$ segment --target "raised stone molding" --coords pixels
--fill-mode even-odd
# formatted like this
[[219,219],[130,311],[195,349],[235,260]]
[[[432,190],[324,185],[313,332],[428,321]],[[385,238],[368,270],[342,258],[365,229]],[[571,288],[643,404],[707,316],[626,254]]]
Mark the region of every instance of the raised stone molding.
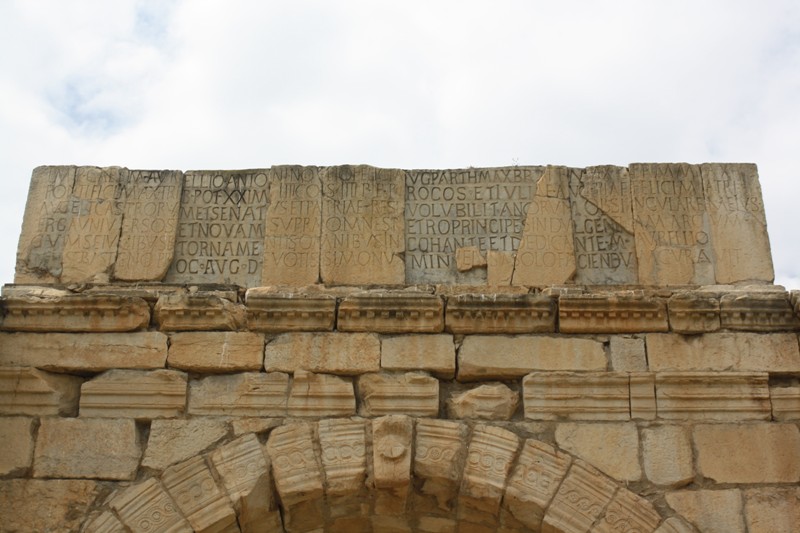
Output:
[[44,416],[53,415],[74,416],[77,412],[78,402],[82,379],[76,376],[54,374],[27,367],[0,367],[0,415],[21,415]]
[[142,298],[110,295],[70,294],[65,296],[44,298],[28,297],[9,297],[0,300],[0,309],[4,310],[0,319],[0,330],[38,332],[116,332],[133,331],[147,328],[150,322],[150,307]]
[[621,293],[619,294],[600,294],[566,295],[560,297],[558,305],[559,331],[565,333],[631,333],[669,331],[666,302],[657,298]]
[[110,370],[86,382],[81,386],[80,417],[123,418],[147,419],[176,417],[182,415],[186,406],[187,388],[187,377],[186,373],[170,370],[140,371],[132,370]]
[[154,310],[154,320],[162,331],[195,331],[218,330],[236,330],[242,328],[246,323],[244,307],[226,299],[211,295],[194,295],[172,294],[159,297]]
[[444,330],[444,306],[441,296],[414,292],[367,292],[349,296],[343,299],[338,308],[337,329],[341,331],[389,333],[438,333]]
[[790,331],[800,329],[800,321],[785,293],[756,293],[742,294],[732,293],[723,295],[720,300],[720,321],[723,328],[735,330],[764,331]]
[[720,303],[718,297],[696,292],[681,292],[670,297],[668,301],[669,324],[672,331],[684,334],[696,334],[716,331],[720,329]]
[[281,291],[265,290],[258,288],[254,288],[247,291],[245,299],[246,307],[247,325],[249,330],[270,333],[278,333],[296,331],[330,331],[334,329],[336,317],[336,298],[332,295],[300,293]]
[[522,381],[525,418],[539,420],[567,419],[572,420],[629,420],[631,415],[629,377],[627,373],[600,372],[586,373],[552,372],[535,372],[527,375]]
[[781,387],[775,386],[770,388],[770,396],[773,418],[778,421],[795,420],[800,420],[800,386],[793,386]]
[[470,293],[448,296],[445,320],[445,329],[451,333],[462,334],[501,333],[509,334],[554,332],[556,328],[556,302],[547,296],[528,294],[481,294]]
[[297,370],[294,374],[288,399],[288,416],[313,417],[344,416],[356,414],[356,402],[352,380],[338,376],[323,374],[316,374],[302,370]]
[[394,414],[406,414],[412,416],[437,417],[439,410],[439,380],[420,372],[395,375],[389,374],[366,374],[359,377],[357,381],[358,394],[362,405],[361,413],[366,416],[380,416]]
[[209,376],[191,382],[189,390],[188,413],[192,415],[270,416],[285,416],[287,407],[289,376],[284,373],[273,372],[267,373],[254,372],[219,376]]
[[662,372],[655,375],[657,412],[657,418],[675,420],[767,420],[771,419],[770,393],[767,373],[739,372],[714,373],[710,372]]

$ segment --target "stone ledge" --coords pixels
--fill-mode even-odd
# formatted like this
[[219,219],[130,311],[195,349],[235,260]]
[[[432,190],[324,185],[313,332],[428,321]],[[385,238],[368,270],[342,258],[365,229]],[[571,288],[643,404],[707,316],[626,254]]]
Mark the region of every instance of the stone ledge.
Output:
[[502,333],[507,334],[556,332],[556,302],[547,296],[527,294],[460,294],[447,297],[447,303],[445,319],[445,329],[449,332],[458,334],[475,333]]
[[0,330],[11,331],[42,332],[118,332],[133,331],[147,328],[150,321],[150,308],[143,299],[134,297],[106,295],[71,295],[43,298],[29,297],[8,297],[0,299],[0,315],[5,315],[0,318]]
[[441,297],[431,294],[411,292],[368,292],[345,297],[339,305],[338,312],[337,329],[341,331],[352,332],[400,333],[438,333],[444,330],[444,305]]

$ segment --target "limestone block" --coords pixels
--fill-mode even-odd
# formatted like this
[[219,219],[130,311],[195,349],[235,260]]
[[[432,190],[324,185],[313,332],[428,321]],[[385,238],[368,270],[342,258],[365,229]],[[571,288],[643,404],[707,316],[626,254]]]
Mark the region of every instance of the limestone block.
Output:
[[173,420],[154,420],[151,425],[150,432],[142,463],[143,467],[160,470],[196,455],[224,437],[227,433],[227,423],[214,419],[192,418]]
[[323,480],[321,468],[317,461],[313,443],[313,433],[310,425],[302,423],[292,423],[277,428],[271,433],[267,445],[267,450],[271,461],[276,487],[283,505],[292,505],[300,502],[322,498],[323,493]]
[[472,418],[496,420],[509,420],[515,412],[520,401],[519,393],[514,391],[502,383],[494,383],[492,384],[484,384],[460,393],[452,394],[447,403],[449,415],[453,418]]
[[506,480],[520,444],[519,437],[508,430],[491,426],[477,426],[473,432],[468,448],[459,497],[458,508],[459,516],[469,516],[471,511],[476,510],[493,515],[497,515],[506,484]]
[[509,478],[502,505],[509,510],[515,518],[534,531],[540,530],[545,511],[556,492],[571,463],[570,456],[559,451],[548,444],[531,439],[527,439],[524,444],[520,455]]
[[272,167],[269,172],[269,199],[265,222],[264,254],[261,285],[278,285],[303,286],[320,282],[320,258],[322,222],[322,186],[319,167],[307,166],[282,165]]
[[588,373],[546,372],[534,372],[523,378],[523,398],[525,418],[529,419],[550,420],[562,418],[577,420],[630,420],[629,378],[627,374],[606,372]]
[[69,479],[64,480],[8,479],[0,481],[0,513],[3,531],[16,532],[51,532],[66,533],[80,530],[81,523],[84,519],[89,509],[102,490],[99,484],[92,480]]
[[194,531],[179,510],[175,503],[159,481],[154,478],[150,478],[140,483],[127,487],[114,495],[109,503],[126,526],[137,533],[149,531],[180,532],[187,532]]
[[286,292],[264,287],[248,289],[245,299],[246,303],[246,312],[248,329],[261,332],[276,333],[294,331],[330,331],[334,329],[336,314],[336,300],[334,296],[322,294]]
[[796,386],[788,387],[770,387],[770,395],[773,419],[778,421],[795,420],[800,420],[800,387]]
[[614,495],[617,489],[616,484],[597,470],[580,460],[575,460],[545,514],[542,526],[542,533],[553,533],[559,531],[588,531],[592,525],[600,516]]
[[654,484],[675,487],[683,486],[692,482],[694,478],[692,458],[692,448],[687,428],[675,425],[655,426],[642,429],[642,446],[644,470],[646,477]]
[[562,423],[557,426],[555,434],[556,442],[561,448],[580,457],[611,477],[621,481],[634,482],[640,480],[642,474],[639,459],[639,438],[635,423],[608,423],[598,424],[576,423]]
[[352,381],[348,379],[326,374],[316,374],[297,369],[294,375],[288,399],[288,416],[326,417],[331,416],[345,416],[355,414],[356,404]]
[[32,368],[6,367],[0,367],[0,414],[7,415],[17,414],[39,416],[56,415],[73,416],[77,413],[78,399],[82,379],[75,376],[53,374]]
[[574,240],[576,267],[576,283],[589,285],[622,284],[634,284],[638,282],[638,268],[634,243],[630,176],[626,167],[606,166],[591,167],[570,174],[570,201],[574,231]]
[[127,529],[125,527],[116,517],[111,511],[107,510],[90,517],[90,519],[81,531],[84,533],[127,533]]
[[643,338],[622,336],[614,335],[609,338],[609,351],[611,364],[611,368],[615,371],[638,372],[643,372],[647,371],[647,363],[645,351],[645,343]]
[[713,420],[769,420],[771,415],[769,399],[768,374],[752,372],[728,372],[724,373],[704,372],[664,372],[656,374],[656,391],[657,417],[663,419]]
[[381,291],[371,291],[356,294],[344,298],[339,305],[338,312],[337,329],[341,331],[356,332],[399,333],[438,333],[444,329],[444,305],[441,296],[421,292]]
[[34,457],[33,470],[34,477],[75,478],[83,478],[117,480],[131,480],[135,477],[141,455],[141,448],[134,421],[129,419],[114,420],[65,418],[43,418],[39,429]]
[[137,370],[110,370],[84,383],[81,387],[80,417],[129,418],[146,419],[178,417],[183,413],[186,405],[187,378],[186,373],[168,370],[141,371]]
[[175,502],[182,513],[196,532],[239,532],[235,513],[226,494],[219,489],[210,470],[201,456],[197,456],[188,460],[170,467],[163,472],[161,480],[165,488]]
[[365,333],[288,333],[280,335],[265,346],[265,367],[267,371],[292,372],[299,369],[315,372],[350,375],[379,371],[380,365],[380,342],[377,335]]
[[749,533],[791,533],[795,531],[800,523],[800,489],[794,488],[764,488],[745,490],[745,515]]
[[559,322],[559,331],[563,333],[636,333],[650,331],[668,331],[667,306],[663,300],[623,292],[606,294],[564,295],[559,298],[558,306]]
[[719,298],[697,292],[680,292],[670,297],[668,301],[669,321],[671,330],[677,333],[690,334],[713,332],[720,329],[720,305]]
[[608,506],[603,516],[596,526],[592,529],[592,533],[609,533],[633,531],[653,531],[661,521],[661,517],[650,502],[626,489],[619,489]]
[[270,472],[270,467],[265,450],[254,434],[246,434],[216,449],[210,455],[210,459],[222,482],[237,512],[240,525],[246,531],[257,531],[259,523],[269,521],[276,511],[276,500],[272,490],[272,478]]
[[263,364],[264,337],[262,334],[246,332],[186,332],[171,334],[167,362],[170,367],[192,372],[207,373],[218,373],[242,371],[259,371]]
[[174,259],[165,277],[165,282],[178,284],[203,283],[233,284],[245,287],[261,285],[266,227],[266,219],[269,203],[269,170],[263,169],[229,171],[209,170],[186,172],[183,177],[183,190],[174,247]]
[[631,181],[635,244],[637,259],[639,267],[639,282],[644,285],[707,285],[715,283],[714,258],[710,221],[706,213],[706,206],[700,167],[683,163],[670,164],[631,164],[628,168]]
[[536,195],[528,206],[527,214],[520,244],[517,250],[512,283],[516,285],[541,286],[568,282],[574,277],[576,269],[572,219],[569,188],[570,176],[579,170],[565,167],[548,166],[537,183]]
[[639,372],[635,373],[631,373],[629,378],[630,382],[630,407],[632,419],[647,420],[652,420],[656,418],[657,414],[657,405],[655,391],[655,377],[654,373]]
[[146,301],[140,298],[110,295],[97,295],[82,294],[76,295],[49,297],[15,297],[3,299],[2,305],[5,309],[5,316],[0,319],[0,329],[8,331],[49,332],[117,332],[132,331],[146,328],[150,321],[150,309]]
[[286,373],[272,372],[265,373],[253,372],[207,377],[190,382],[189,393],[188,412],[192,415],[213,415],[248,416],[285,416],[288,398],[289,377]]
[[167,336],[157,332],[140,332],[138,333],[73,334],[67,333],[0,333],[0,366],[33,366],[46,370],[64,371],[99,372],[114,368],[143,369],[164,368],[167,354]]
[[732,283],[749,280],[772,282],[774,275],[763,201],[756,166],[752,164],[733,164],[705,163],[700,166],[711,230],[712,243],[715,260],[716,283]]
[[700,531],[704,533],[744,533],[745,529],[742,505],[741,493],[739,489],[730,489],[728,490],[686,490],[669,493],[665,496],[668,505],[685,518]]
[[416,425],[416,437],[414,461],[413,465],[415,478],[423,479],[422,493],[434,497],[439,508],[443,510],[449,510],[452,501],[458,491],[461,477],[461,473],[466,456],[466,438],[467,428],[463,423],[433,419],[419,419]]
[[455,374],[456,358],[455,347],[452,335],[443,334],[425,335],[412,335],[392,337],[385,337],[381,339],[381,369],[386,370],[418,370],[427,371],[436,376],[446,379],[452,379]]
[[326,494],[330,497],[357,493],[364,488],[367,467],[366,454],[366,437],[365,422],[356,420],[336,419],[326,419],[320,421],[318,425],[319,440],[322,451],[321,456],[326,482]]
[[511,285],[513,277],[515,262],[515,255],[511,252],[489,250],[487,253],[487,284],[489,287],[506,286]]
[[439,383],[437,379],[420,372],[395,375],[391,374],[365,374],[359,377],[357,383],[358,395],[361,401],[361,414],[365,416],[380,416],[390,414],[407,414],[413,416],[422,416],[437,417],[439,410]]
[[783,292],[775,293],[757,293],[732,293],[723,295],[720,300],[720,318],[722,327],[733,330],[743,330],[767,332],[793,330],[800,329],[800,320],[792,307],[787,294]]
[[255,417],[253,418],[237,418],[232,421],[233,432],[235,436],[240,436],[249,433],[254,433],[258,434],[267,432],[283,424],[285,418],[279,417],[271,417],[267,418]]
[[690,525],[683,520],[677,517],[669,517],[655,531],[655,533],[696,533],[696,530]]
[[503,333],[510,334],[555,332],[555,302],[552,298],[538,294],[500,294],[458,294],[447,298],[445,328],[448,332],[469,334],[488,333]]
[[646,334],[646,341],[649,367],[651,371],[678,370],[690,370],[796,372],[800,371],[800,351],[796,335],[791,333],[775,333],[767,335],[747,332],[723,332],[692,336],[686,336],[670,334]]
[[458,354],[458,380],[465,381],[496,379],[512,379],[521,377],[532,371],[543,370],[606,370],[608,364],[602,343],[591,339],[538,336],[497,336],[473,335],[465,338]]
[[329,285],[405,284],[405,268],[402,255],[405,249],[405,196],[404,192],[405,180],[403,171],[395,169],[380,169],[363,165],[356,166],[345,165],[328,168],[321,172],[322,186],[322,234],[320,276],[322,282]]
[[413,428],[412,418],[402,415],[391,415],[372,420],[373,450],[373,465],[374,483],[377,490],[375,505],[375,513],[381,515],[401,515],[405,510],[407,497],[411,483],[411,467]]
[[245,326],[246,320],[244,306],[214,295],[193,295],[178,293],[160,295],[154,309],[154,319],[160,330],[167,331],[237,330]]
[[797,483],[800,479],[800,431],[795,424],[750,424],[746,425],[730,424],[698,425],[694,427],[693,436],[694,444],[697,451],[697,467],[700,474],[719,483]]
[[0,454],[0,476],[15,476],[21,474],[31,466],[34,448],[33,433],[33,427],[34,419],[25,417],[0,417],[0,440],[3,444],[3,450]]

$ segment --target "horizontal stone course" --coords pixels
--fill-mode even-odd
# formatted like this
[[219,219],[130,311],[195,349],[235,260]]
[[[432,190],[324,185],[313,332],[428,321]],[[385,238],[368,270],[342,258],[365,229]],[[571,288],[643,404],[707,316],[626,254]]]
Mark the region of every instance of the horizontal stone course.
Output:
[[259,371],[263,365],[264,338],[262,334],[247,332],[183,332],[171,334],[167,362],[169,367],[192,372],[207,373],[222,373],[242,371]]
[[266,344],[264,365],[267,372],[293,372],[300,369],[315,372],[348,375],[354,375],[370,372],[377,372],[380,368],[381,351],[379,338],[375,334],[367,333],[285,333]]

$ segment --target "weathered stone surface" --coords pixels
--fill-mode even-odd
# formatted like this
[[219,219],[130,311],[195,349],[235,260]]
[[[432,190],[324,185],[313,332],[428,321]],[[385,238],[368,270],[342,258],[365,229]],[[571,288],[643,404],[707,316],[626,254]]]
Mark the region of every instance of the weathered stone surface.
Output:
[[511,284],[513,277],[515,262],[515,256],[512,252],[508,252],[489,250],[487,253],[487,285],[490,287],[507,286]]
[[154,308],[154,320],[162,331],[192,331],[215,330],[235,330],[243,327],[246,322],[244,306],[214,295],[190,295],[179,293],[160,296]]
[[510,379],[517,378],[536,370],[606,370],[608,364],[602,343],[588,339],[539,336],[496,336],[474,335],[465,338],[458,354],[458,380],[463,381],[490,379]]
[[319,439],[322,452],[321,458],[326,480],[326,494],[330,497],[357,493],[363,488],[367,470],[366,449],[366,430],[364,421],[340,419],[328,419],[319,421],[318,429]]
[[35,366],[45,370],[68,371],[86,371],[97,372],[115,368],[149,369],[164,368],[167,354],[167,336],[157,332],[139,332],[141,333],[85,334],[55,333],[42,334],[32,333],[0,333],[0,366]]
[[462,478],[458,504],[458,514],[462,517],[469,517],[474,510],[494,515],[498,513],[501,499],[506,486],[506,479],[511,469],[520,441],[516,434],[504,429],[490,426],[477,426],[474,431],[467,452],[467,457]]
[[768,420],[771,416],[769,399],[768,373],[727,372],[723,373],[705,372],[664,372],[656,374],[656,392],[657,416],[662,419],[697,420]]
[[183,188],[175,242],[174,260],[164,280],[171,283],[224,283],[250,287],[260,285],[263,264],[265,229],[268,204],[269,171],[262,169],[235,171],[221,171],[207,170],[186,172],[183,177]]
[[217,485],[211,472],[207,466],[203,457],[197,456],[188,460],[170,467],[163,472],[161,480],[165,488],[195,531],[201,532],[226,532],[230,533],[239,532],[236,519],[236,515],[227,496]]
[[800,349],[798,345],[797,335],[789,333],[777,333],[771,334],[722,332],[693,336],[650,333],[646,335],[648,362],[651,371],[678,370],[690,370],[796,372],[800,371]]
[[668,426],[656,426],[642,429],[642,446],[644,470],[646,476],[652,483],[674,487],[685,485],[693,481],[692,449],[688,431],[685,427],[674,425]]
[[615,335],[610,337],[609,342],[609,348],[611,367],[614,371],[641,372],[647,371],[647,361],[645,351],[645,343],[643,338],[620,336]]
[[248,330],[264,332],[315,331],[333,331],[336,318],[336,298],[331,295],[299,292],[299,293],[276,290],[270,287],[249,288],[245,296],[246,310]]
[[790,488],[764,488],[745,490],[745,516],[749,533],[791,533],[795,531],[800,523],[800,489],[794,487]]
[[185,460],[199,453],[224,437],[227,432],[227,426],[225,422],[213,419],[193,418],[185,420],[154,420],[151,425],[150,432],[142,463],[143,467],[161,470],[172,464]]
[[772,408],[773,419],[778,421],[795,420],[800,420],[800,386],[791,386],[789,387],[770,387],[770,397]]
[[453,499],[458,491],[462,470],[466,455],[466,439],[467,429],[465,425],[461,423],[434,419],[422,419],[417,421],[416,432],[415,453],[413,467],[415,477],[423,480],[421,492],[434,498],[439,509],[449,510]]
[[555,299],[538,294],[493,294],[459,294],[447,298],[445,329],[453,333],[505,333],[510,334],[555,332]]
[[559,321],[559,331],[563,333],[637,333],[649,331],[668,331],[668,324],[666,303],[660,299],[622,292],[623,293],[603,294],[565,295],[560,297],[558,305]]
[[598,523],[592,530],[593,533],[613,533],[633,531],[653,531],[661,521],[661,517],[650,502],[626,489],[619,489],[609,504],[603,516]]
[[705,196],[705,207],[709,217],[715,264],[716,283],[732,283],[750,280],[772,282],[774,276],[763,202],[756,166],[752,164],[731,164],[705,163],[700,166]]
[[503,502],[503,506],[509,510],[515,518],[534,531],[539,530],[547,507],[555,494],[571,463],[570,456],[559,451],[545,443],[529,439],[524,444],[516,464],[509,478]]
[[356,332],[401,333],[438,333],[444,329],[444,305],[441,296],[421,292],[383,291],[373,291],[354,294],[343,299],[338,308],[337,329],[341,331]]
[[685,521],[677,517],[668,517],[655,531],[655,533],[696,533],[695,529]]
[[720,329],[720,303],[718,297],[696,292],[681,292],[670,297],[668,301],[669,322],[671,330],[676,333],[691,334],[713,332]]
[[720,319],[722,328],[737,330],[762,331],[764,332],[794,330],[800,329],[800,320],[792,307],[787,294],[783,292],[772,293],[766,292],[760,292],[742,294],[732,293],[723,295],[720,300]]
[[8,331],[53,332],[96,332],[131,331],[146,328],[150,320],[150,310],[147,302],[140,298],[110,295],[95,295],[82,294],[76,295],[49,297],[25,297],[5,298],[0,307],[5,309],[4,316],[0,317],[0,329]]
[[631,418],[641,420],[652,420],[656,418],[657,414],[657,406],[655,390],[655,374],[643,372],[630,373],[629,381],[630,393],[630,402]]
[[116,420],[61,418],[55,419],[43,418],[39,428],[33,466],[33,477],[76,478],[105,479],[112,480],[129,480],[134,479],[141,455],[141,448],[134,420]]
[[82,533],[127,533],[127,529],[125,527],[109,509],[100,513],[96,513],[92,516],[91,516],[82,530]]
[[629,164],[632,192],[635,246],[639,269],[639,282],[645,285],[707,285],[715,282],[710,222],[706,213],[703,183],[699,167],[681,163],[671,164]]
[[394,169],[380,169],[363,165],[356,166],[345,165],[328,168],[322,173],[322,235],[320,277],[323,283],[332,285],[385,284],[403,284],[405,280],[405,269],[402,255],[406,248],[404,223],[405,197],[403,193],[405,183],[403,171]]
[[711,533],[744,533],[745,529],[742,507],[741,494],[737,488],[727,490],[688,490],[666,493],[667,504],[693,524],[699,531]]
[[210,376],[190,382],[188,412],[192,415],[268,416],[285,416],[288,394],[289,378],[287,374],[274,372],[268,373],[248,372],[237,374],[218,376]]
[[625,373],[604,373],[535,372],[523,377],[523,397],[525,418],[529,419],[552,420],[562,418],[577,420],[630,420],[629,378]]
[[555,434],[556,442],[561,448],[582,458],[610,476],[618,480],[633,482],[638,481],[642,474],[639,461],[639,439],[636,425],[632,423],[608,423],[598,424],[576,423],[562,423],[557,426]]
[[561,531],[588,531],[593,523],[599,518],[603,511],[614,495],[617,489],[616,484],[597,470],[580,460],[576,460],[558,490],[544,516],[542,531],[550,532]]
[[264,336],[260,334],[247,332],[187,332],[171,334],[167,362],[168,366],[192,372],[211,373],[218,373],[242,371],[257,371],[263,366]]
[[158,531],[181,533],[194,531],[181,513],[173,500],[158,480],[151,478],[140,483],[127,487],[113,496],[109,504],[117,513],[124,524],[133,531],[137,532]]
[[324,417],[329,416],[343,416],[355,414],[356,404],[353,383],[348,379],[332,375],[311,373],[303,370],[297,370],[294,375],[288,400],[288,416]]
[[266,445],[271,462],[277,490],[284,505],[290,505],[304,501],[321,498],[323,494],[323,480],[321,468],[317,461],[313,445],[313,433],[310,425],[301,423],[293,423],[274,429]]
[[365,416],[380,416],[390,414],[407,414],[413,416],[422,416],[437,417],[439,410],[439,380],[420,372],[400,374],[366,374],[359,377],[357,383],[358,395],[361,401],[361,414]]
[[406,283],[434,283],[485,284],[487,279],[486,258],[488,251],[513,252],[518,248],[525,220],[526,209],[533,199],[536,191],[536,182],[543,172],[543,167],[515,167],[500,168],[477,168],[446,170],[411,170],[406,172],[406,214],[405,218],[406,240]]
[[34,448],[33,433],[34,419],[25,417],[0,417],[0,440],[3,444],[3,449],[0,455],[0,476],[15,475],[21,474],[31,466]]
[[0,481],[0,513],[3,531],[16,532],[39,532],[70,533],[79,530],[89,508],[100,493],[101,488],[95,481],[74,479],[62,480],[13,479]]
[[413,423],[411,418],[401,415],[392,415],[375,419],[372,423],[373,445],[373,465],[374,483],[377,490],[375,506],[375,513],[381,515],[401,515],[405,509],[409,490],[411,483],[411,463],[412,453]]
[[265,367],[267,371],[293,372],[299,369],[315,372],[350,375],[372,372],[377,372],[380,368],[380,342],[377,335],[366,333],[288,333],[279,336],[267,344],[265,350]]
[[471,418],[508,420],[513,416],[520,402],[519,393],[514,391],[502,383],[495,383],[491,384],[484,384],[466,391],[451,395],[447,402],[448,411],[451,418]]
[[418,370],[427,371],[436,376],[446,379],[452,379],[455,374],[456,358],[455,345],[452,335],[441,334],[431,335],[412,335],[392,337],[385,337],[381,339],[381,369],[386,370]]
[[187,384],[186,373],[169,370],[141,371],[136,370],[110,370],[86,382],[81,386],[80,417],[131,418],[145,419],[178,417],[183,413],[186,404]]
[[266,418],[260,417],[254,417],[250,418],[237,418],[232,421],[233,432],[235,436],[240,436],[249,433],[254,433],[258,434],[270,431],[284,423],[284,418],[280,417],[270,417]]
[[573,228],[569,189],[570,176],[579,170],[565,167],[548,166],[537,183],[536,193],[533,201],[529,204],[521,241],[517,250],[512,284],[516,285],[539,286],[569,282],[576,273],[575,253],[573,237]]
[[[261,274],[261,284],[266,285],[278,285],[301,286],[318,283],[320,278],[320,260],[322,221],[322,186],[319,167],[287,165],[271,167],[269,174],[269,207],[266,212],[263,268]],[[341,228],[343,233],[348,230]]]
[[7,415],[19,414],[36,416],[59,415],[73,416],[77,413],[78,401],[82,379],[75,376],[60,375],[24,367],[0,367],[0,414]]
[[720,424],[695,426],[693,433],[694,446],[697,451],[697,466],[700,474],[719,483],[797,483],[800,479],[800,431],[795,424],[750,424],[746,425]]

